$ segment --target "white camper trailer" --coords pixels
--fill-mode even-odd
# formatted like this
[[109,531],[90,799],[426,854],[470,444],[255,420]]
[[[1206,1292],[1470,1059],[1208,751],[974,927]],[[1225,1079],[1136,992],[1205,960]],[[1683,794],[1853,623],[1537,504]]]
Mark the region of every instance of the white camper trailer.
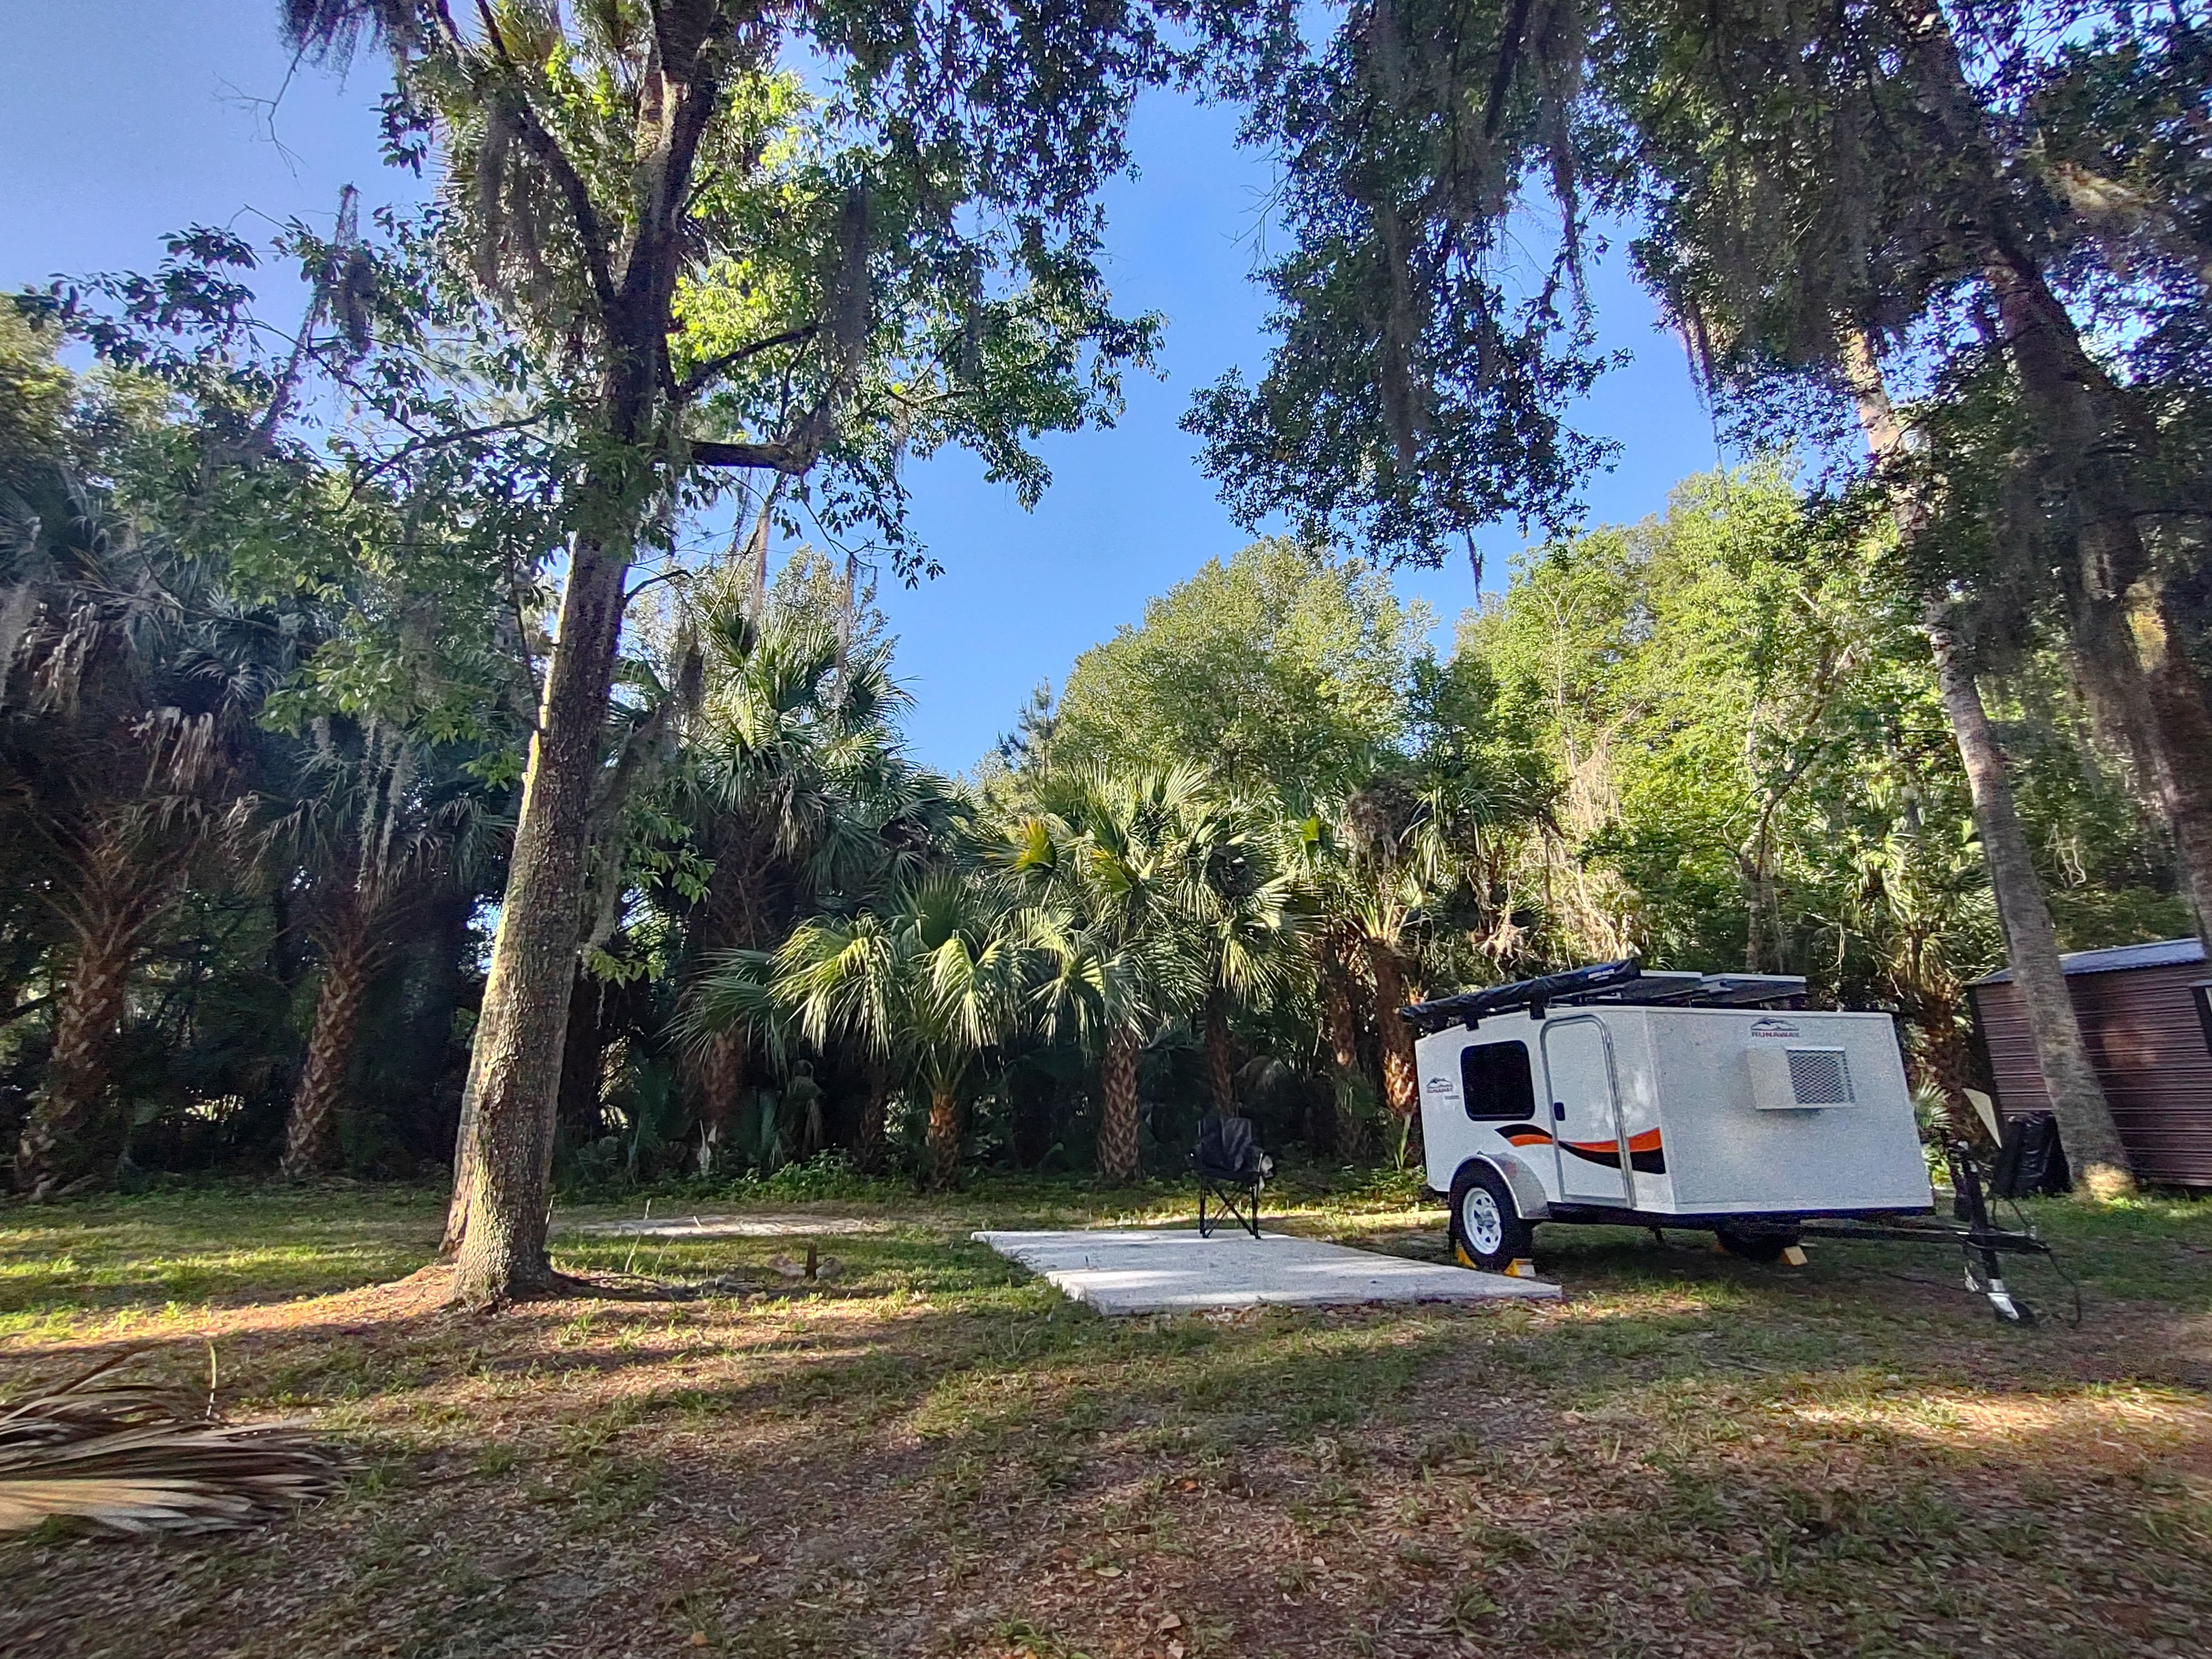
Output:
[[1796,1244],[1802,1219],[1929,1213],[1934,1202],[1892,1019],[1885,1014],[1803,1011],[1802,979],[1771,975],[1642,973],[1629,961],[1417,1004],[1403,1014],[1421,1033],[1416,1044],[1428,1185],[1449,1199],[1454,1246],[1467,1264],[1498,1269],[1529,1256],[1533,1226],[1547,1221],[1711,1229],[1728,1249],[1769,1261]]

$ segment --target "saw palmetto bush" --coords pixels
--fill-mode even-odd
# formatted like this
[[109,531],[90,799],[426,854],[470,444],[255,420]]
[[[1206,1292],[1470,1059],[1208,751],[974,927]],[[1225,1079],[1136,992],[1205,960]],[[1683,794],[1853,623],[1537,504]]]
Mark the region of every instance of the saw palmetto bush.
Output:
[[24,1532],[58,1518],[111,1534],[218,1530],[270,1518],[334,1492],[346,1466],[343,1459],[289,1425],[225,1425],[210,1415],[207,1402],[168,1384],[125,1380],[116,1374],[131,1355],[109,1359],[76,1378],[0,1409],[0,1534]]

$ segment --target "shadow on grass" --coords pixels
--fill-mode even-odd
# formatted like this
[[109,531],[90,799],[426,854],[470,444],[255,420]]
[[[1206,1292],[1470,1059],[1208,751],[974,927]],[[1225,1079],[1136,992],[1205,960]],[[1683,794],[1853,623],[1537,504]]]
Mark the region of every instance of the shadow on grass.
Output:
[[[2209,1458],[2202,1400],[2128,1387],[2205,1307],[2206,1270],[2136,1261],[2148,1223],[2052,1214],[2121,1285],[2162,1288],[2125,1354],[2089,1349],[2075,1333],[1996,1328],[1965,1297],[1835,1250],[1796,1276],[1625,1232],[1560,1233],[1546,1264],[1577,1291],[1562,1308],[1385,1309],[1110,1321],[1070,1303],[957,1231],[982,1217],[949,1204],[885,1233],[835,1237],[841,1281],[793,1296],[653,1302],[602,1297],[526,1304],[491,1318],[407,1305],[275,1306],[223,1337],[226,1398],[313,1409],[378,1459],[374,1480],[299,1529],[238,1546],[191,1543],[93,1554],[29,1552],[0,1618],[112,1638],[117,1576],[144,1571],[143,1607],[287,1607],[246,1629],[211,1610],[171,1644],[175,1652],[315,1650],[388,1628],[394,1650],[429,1655],[549,1644],[585,1628],[637,1632],[641,1651],[678,1645],[695,1629],[724,1653],[903,1652],[950,1645],[950,1609],[1102,1650],[1139,1650],[1168,1606],[1224,1651],[1433,1651],[1472,1640],[1498,1650],[1595,1654],[1765,1645],[1873,1653],[1964,1650],[1990,1627],[2022,1632],[2023,1653],[2138,1652],[2208,1614],[2200,1498],[2185,1484]],[[805,1240],[726,1238],[670,1243],[655,1274],[754,1273]],[[93,1336],[4,1362],[9,1384],[75,1366],[104,1345]],[[618,1272],[629,1243],[563,1236],[556,1254],[568,1268]],[[152,1362],[181,1378],[204,1377],[204,1343],[178,1329]],[[2062,1570],[2073,1601],[2033,1624],[2034,1597]],[[1251,1573],[1206,1570],[1226,1550]]]

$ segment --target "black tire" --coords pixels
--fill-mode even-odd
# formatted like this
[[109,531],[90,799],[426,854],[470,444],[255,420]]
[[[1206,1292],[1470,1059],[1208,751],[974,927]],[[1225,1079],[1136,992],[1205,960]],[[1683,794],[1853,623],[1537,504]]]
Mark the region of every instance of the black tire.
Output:
[[1463,1166],[1455,1178],[1449,1198],[1450,1212],[1449,1231],[1455,1257],[1462,1265],[1495,1272],[1533,1253],[1533,1226],[1520,1216],[1509,1184],[1492,1165],[1474,1160]]
[[1796,1226],[1778,1225],[1723,1226],[1716,1228],[1716,1237],[1723,1251],[1750,1262],[1771,1265],[1781,1258],[1785,1249],[1799,1243],[1800,1234]]

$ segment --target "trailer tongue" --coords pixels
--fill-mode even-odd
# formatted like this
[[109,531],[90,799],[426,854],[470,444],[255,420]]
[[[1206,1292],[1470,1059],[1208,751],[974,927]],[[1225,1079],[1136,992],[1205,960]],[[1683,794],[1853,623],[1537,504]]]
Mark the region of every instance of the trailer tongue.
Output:
[[1967,1284],[2008,1320],[2030,1316],[2003,1283],[2002,1253],[2051,1254],[2033,1231],[2004,1231],[1990,1222],[1979,1171],[1962,1146],[1949,1149],[1960,1226],[1938,1220],[1893,1024],[1888,1015],[1805,1010],[1802,977],[1745,974],[1646,973],[1628,959],[1424,1001],[1401,1011],[1414,1029],[1429,1186],[1449,1200],[1454,1249],[1467,1265],[1511,1271],[1528,1255],[1536,1224],[1582,1223],[1709,1230],[1733,1253],[1771,1261],[1808,1237],[1943,1244],[1966,1253]]

